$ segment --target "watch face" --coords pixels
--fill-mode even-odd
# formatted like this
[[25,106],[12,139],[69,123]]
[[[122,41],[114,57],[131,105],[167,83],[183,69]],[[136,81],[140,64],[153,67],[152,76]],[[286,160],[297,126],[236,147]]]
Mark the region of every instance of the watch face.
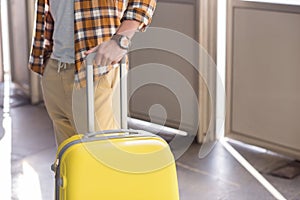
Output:
[[129,48],[130,42],[128,38],[124,36],[120,38],[120,46],[124,48]]

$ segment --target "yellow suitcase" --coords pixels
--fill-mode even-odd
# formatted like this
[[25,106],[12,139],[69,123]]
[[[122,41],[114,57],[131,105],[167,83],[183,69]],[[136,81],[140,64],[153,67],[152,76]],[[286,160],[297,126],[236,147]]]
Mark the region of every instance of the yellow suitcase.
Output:
[[77,135],[67,140],[59,147],[56,165],[56,200],[179,200],[176,170],[174,159],[167,143],[159,137],[143,131],[133,131],[129,130],[124,133],[112,134],[100,134],[93,137],[86,137],[82,135]]
[[[93,82],[93,70],[92,63],[94,55],[87,57],[87,109],[88,133],[84,135],[76,135],[68,139],[61,144],[58,149],[55,163],[52,168],[55,172],[55,199],[58,200],[179,200],[178,183],[174,158],[168,144],[160,137],[145,131],[139,130],[127,130],[127,106],[124,106],[124,99],[127,99],[126,94],[126,80],[121,82],[121,122],[124,129],[116,130],[108,130],[94,133]],[[123,67],[120,74],[122,78],[126,69]]]

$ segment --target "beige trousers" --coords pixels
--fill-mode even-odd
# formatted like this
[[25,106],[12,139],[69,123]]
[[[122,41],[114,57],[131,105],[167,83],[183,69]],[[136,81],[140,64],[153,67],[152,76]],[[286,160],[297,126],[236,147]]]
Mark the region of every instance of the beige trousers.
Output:
[[[57,61],[53,59],[50,59],[47,64],[41,82],[44,100],[48,113],[53,123],[54,131],[57,145],[59,145],[66,139],[78,133],[87,133],[87,124],[86,120],[87,116],[86,111],[86,103],[85,88],[75,89],[74,84],[74,64],[66,64],[62,65]],[[115,129],[119,127],[114,115],[112,100],[113,96],[113,90],[116,84],[119,80],[119,69],[117,68],[111,70],[108,74],[104,75],[94,84],[95,94],[95,130],[100,130]]]

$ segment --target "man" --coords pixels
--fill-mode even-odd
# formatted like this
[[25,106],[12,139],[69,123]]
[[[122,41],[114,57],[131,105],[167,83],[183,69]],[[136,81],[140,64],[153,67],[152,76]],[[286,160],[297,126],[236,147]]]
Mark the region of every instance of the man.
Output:
[[77,88],[84,88],[86,83],[85,64],[84,62],[87,55],[93,52],[96,52],[94,67],[95,89],[95,106],[96,130],[114,129],[118,127],[113,116],[112,99],[112,91],[118,78],[119,62],[126,53],[130,44],[130,40],[133,36],[136,30],[143,31],[150,23],[156,4],[156,0],[37,0],[35,33],[29,63],[30,70],[42,75],[42,88],[46,107],[53,124],[57,146],[65,140],[75,134],[85,131],[81,126],[82,122],[86,117],[82,114],[81,107],[84,106],[82,100],[83,90]]

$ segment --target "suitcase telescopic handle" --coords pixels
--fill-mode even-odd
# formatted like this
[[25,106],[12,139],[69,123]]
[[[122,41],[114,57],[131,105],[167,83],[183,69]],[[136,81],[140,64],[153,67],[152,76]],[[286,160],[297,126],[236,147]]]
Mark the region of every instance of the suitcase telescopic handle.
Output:
[[86,89],[87,107],[87,121],[88,133],[91,133],[95,131],[94,125],[95,121],[94,114],[94,88],[93,68],[93,61],[95,57],[96,53],[92,53],[88,55],[86,59]]
[[[93,62],[96,55],[95,51],[94,53],[90,53],[86,58],[86,81],[87,109],[87,120],[88,134],[94,133],[95,131],[95,123],[94,110],[95,112],[94,105],[94,87],[93,66]],[[126,56],[124,56],[121,61],[120,66],[120,109],[121,107],[120,114],[120,118],[121,127],[122,129],[126,129],[128,128],[127,121],[127,112],[128,114],[127,107],[127,79],[126,60]]]

